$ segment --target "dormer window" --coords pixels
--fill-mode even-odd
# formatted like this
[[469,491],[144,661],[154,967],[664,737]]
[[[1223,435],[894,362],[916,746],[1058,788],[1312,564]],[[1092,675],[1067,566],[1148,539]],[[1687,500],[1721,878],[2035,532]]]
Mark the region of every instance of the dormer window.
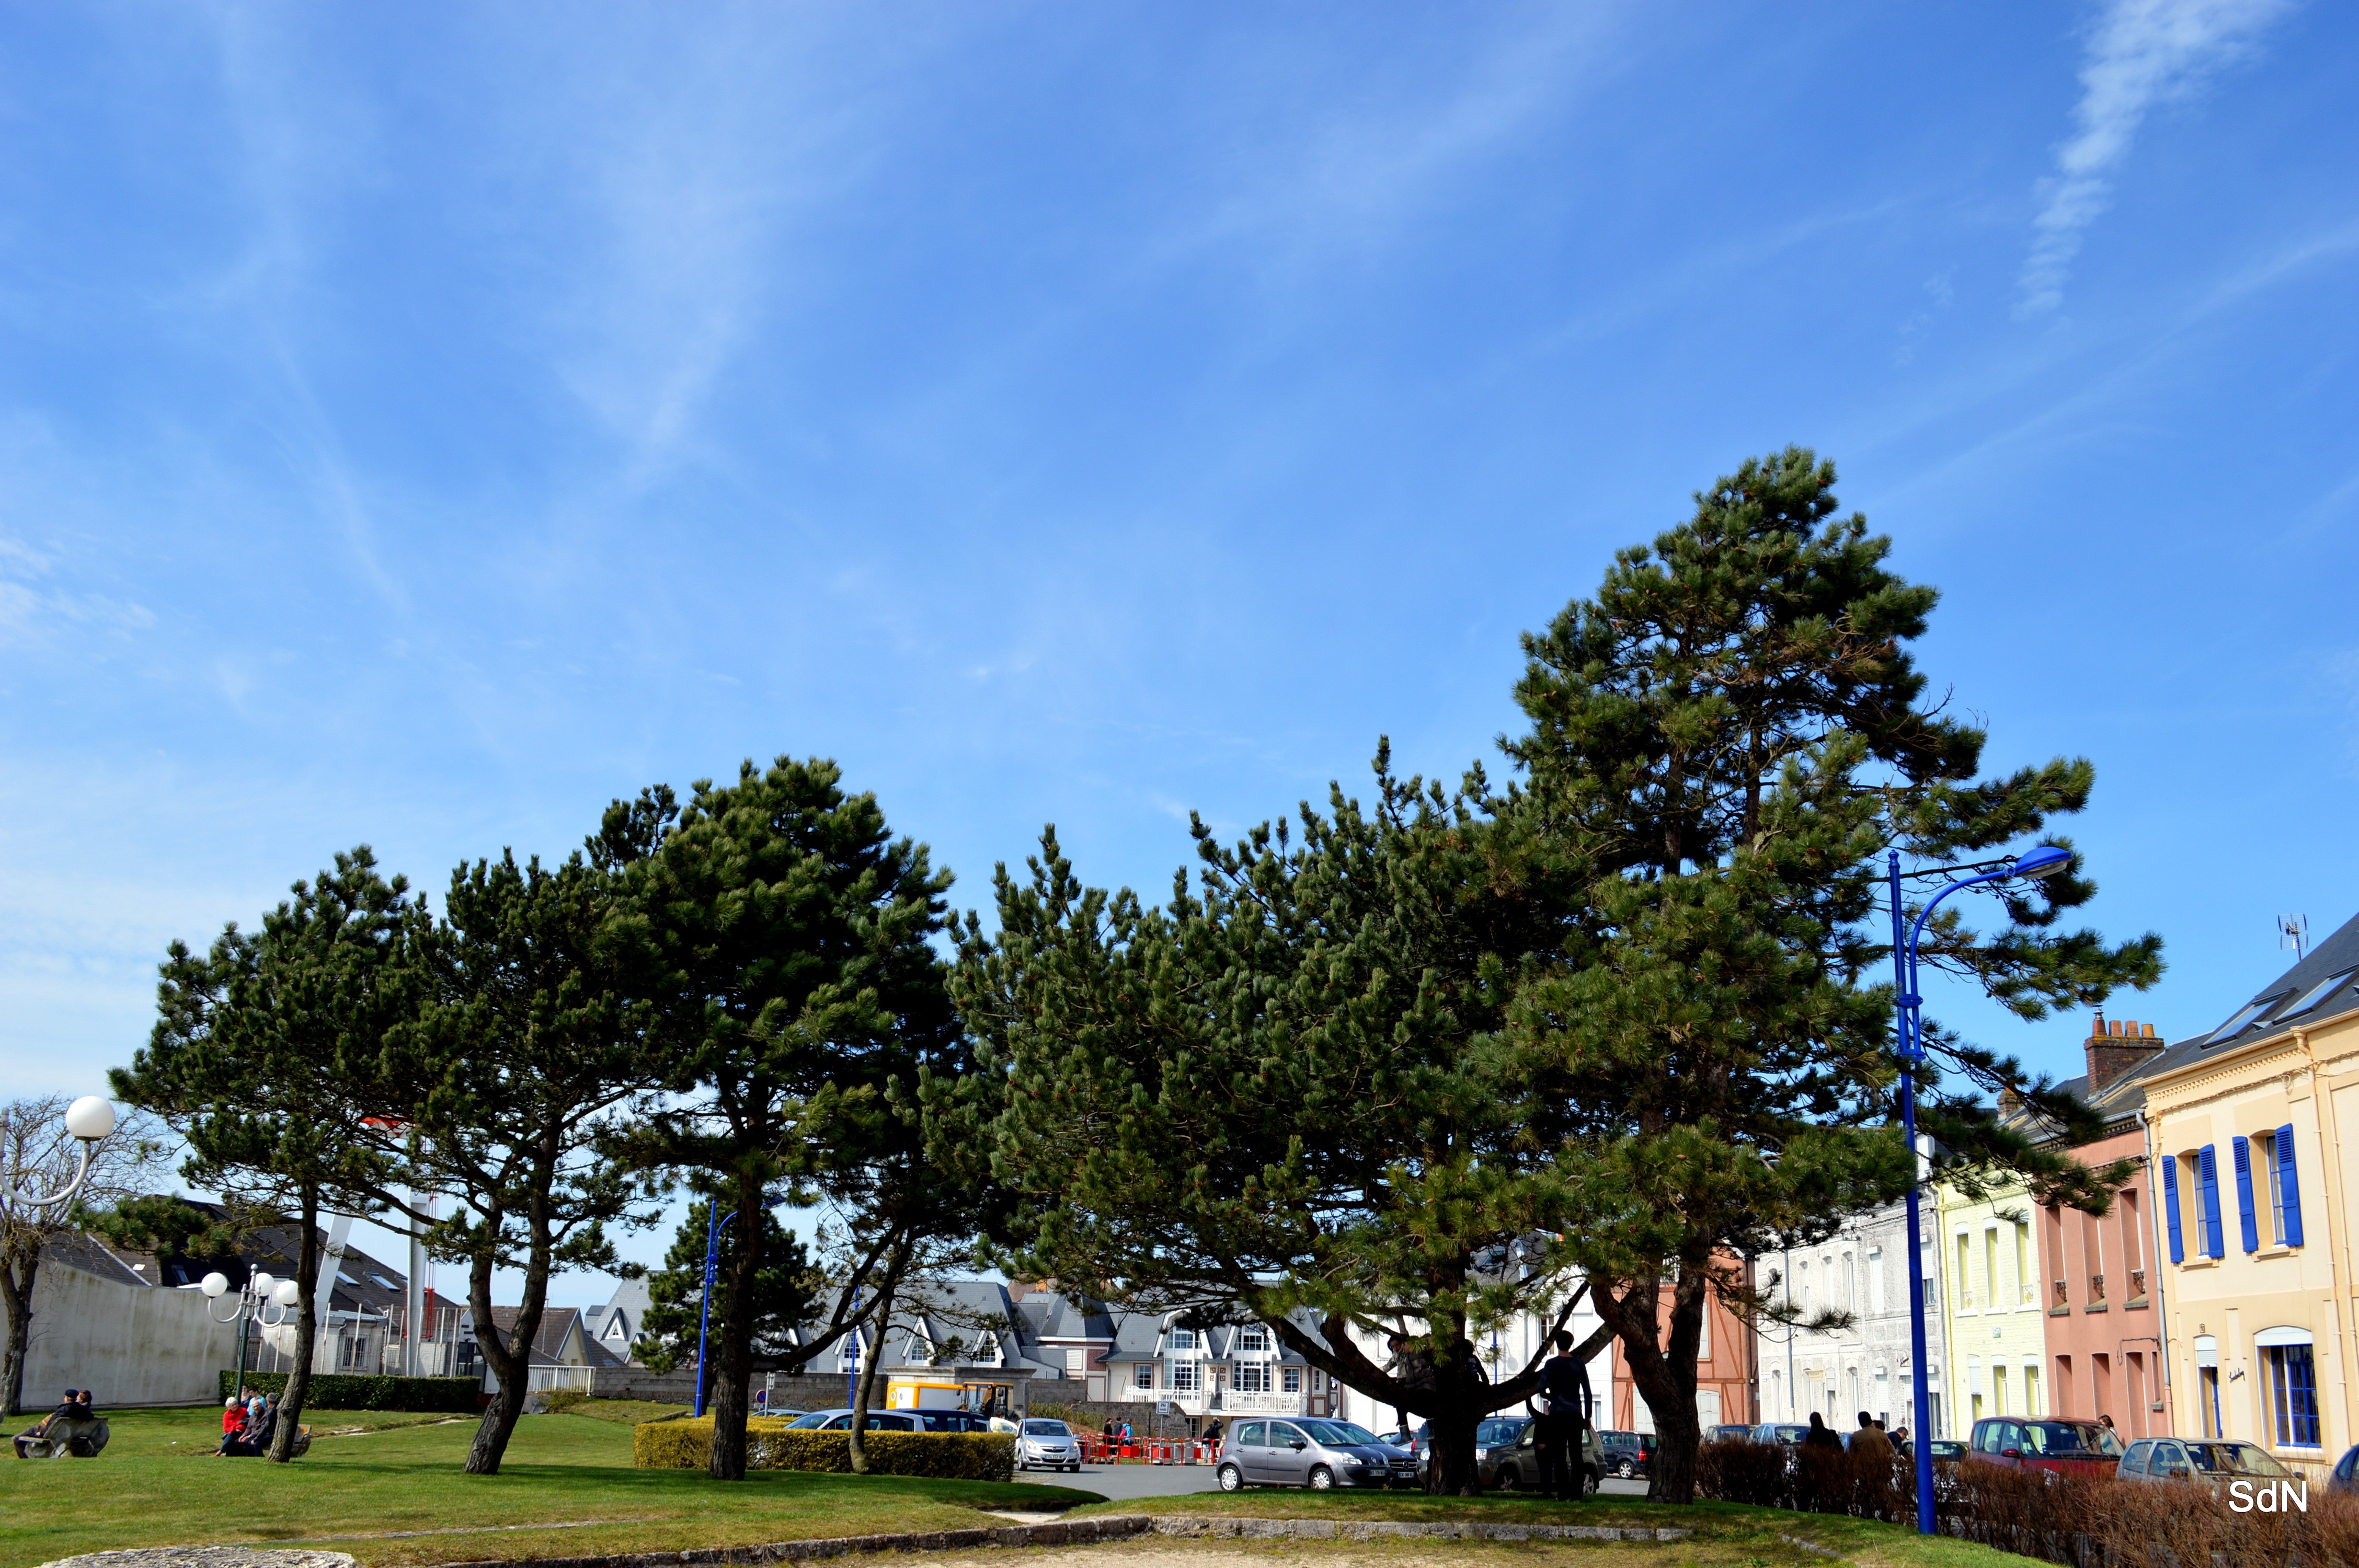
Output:
[[1195,1330],[1180,1327],[1173,1327],[1169,1334],[1168,1349],[1173,1352],[1192,1352],[1198,1348],[1198,1337]]
[[1270,1347],[1267,1330],[1261,1325],[1243,1327],[1238,1334],[1237,1349],[1239,1353],[1266,1353]]

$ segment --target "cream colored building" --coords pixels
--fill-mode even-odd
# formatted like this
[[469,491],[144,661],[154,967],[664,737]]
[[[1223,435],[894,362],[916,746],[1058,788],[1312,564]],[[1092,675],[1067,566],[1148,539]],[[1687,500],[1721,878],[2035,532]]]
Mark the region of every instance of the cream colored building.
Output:
[[1951,1391],[1951,1435],[1968,1439],[1975,1420],[2003,1415],[2042,1416],[2051,1412],[2050,1392],[2045,1386],[2045,1316],[2031,1201],[2020,1183],[2001,1187],[1982,1199],[1969,1198],[1948,1182],[1936,1187],[1941,1256],[1948,1390]]
[[2352,1379],[2358,1338],[2350,1205],[2359,1191],[2359,923],[2354,919],[2211,1033],[2172,1047],[2144,1075],[2148,1145],[2161,1194],[2156,1211],[2159,1258],[2168,1260],[2165,1309],[2173,1423],[2180,1435],[2222,1435],[2253,1441],[2316,1477],[2359,1437]]

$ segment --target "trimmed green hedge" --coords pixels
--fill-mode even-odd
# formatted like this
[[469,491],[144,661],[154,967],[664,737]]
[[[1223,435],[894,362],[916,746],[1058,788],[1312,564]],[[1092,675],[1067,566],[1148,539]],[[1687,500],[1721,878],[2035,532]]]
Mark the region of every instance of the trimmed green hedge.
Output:
[[[998,1481],[1012,1480],[1016,1444],[1014,1434],[992,1433],[942,1433],[869,1431],[864,1438],[871,1473],[882,1475]],[[849,1432],[788,1431],[786,1421],[756,1418],[748,1420],[748,1468],[850,1473]],[[675,1419],[640,1424],[634,1428],[635,1462],[637,1466],[703,1469],[710,1465],[714,1422],[711,1416],[701,1419]]]
[[[309,1382],[306,1403],[311,1408],[475,1414],[480,1407],[480,1383],[472,1378],[410,1378],[314,1372]],[[283,1394],[288,1373],[247,1371],[245,1380],[249,1390]],[[219,1397],[225,1401],[236,1392],[236,1372],[226,1368],[219,1372]]]

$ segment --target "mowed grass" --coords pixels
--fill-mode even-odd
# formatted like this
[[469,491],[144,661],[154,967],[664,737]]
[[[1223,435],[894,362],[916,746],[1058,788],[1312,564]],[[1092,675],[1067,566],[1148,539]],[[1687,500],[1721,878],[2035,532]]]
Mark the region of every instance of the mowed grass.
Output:
[[[1873,1568],[2023,1568],[2026,1559],[1984,1546],[1947,1538],[1919,1537],[1912,1529],[1868,1520],[1707,1502],[1678,1507],[1652,1504],[1642,1498],[1603,1496],[1566,1503],[1513,1492],[1470,1498],[1431,1497],[1414,1491],[1256,1489],[1233,1494],[1212,1493],[1144,1498],[1078,1507],[1068,1517],[1126,1513],[1214,1515],[1227,1517],[1570,1524],[1645,1529],[1677,1528],[1695,1532],[1674,1549],[1634,1543],[1628,1550],[1659,1554],[1653,1560],[1665,1563],[1785,1562],[1799,1541]],[[1417,1546],[1430,1553],[1441,1545],[1426,1540]]]
[[741,1484],[714,1483],[700,1472],[634,1469],[629,1424],[577,1414],[526,1416],[495,1477],[460,1473],[475,1424],[387,1412],[316,1411],[306,1416],[316,1438],[309,1455],[288,1465],[210,1456],[218,1441],[219,1410],[200,1410],[110,1412],[111,1445],[95,1460],[0,1461],[0,1568],[23,1568],[77,1553],[139,1546],[244,1543],[327,1546],[371,1565],[662,1551],[888,1531],[969,1528],[996,1522],[976,1509],[1039,1510],[1099,1500],[1097,1494],[1027,1485],[759,1471]]

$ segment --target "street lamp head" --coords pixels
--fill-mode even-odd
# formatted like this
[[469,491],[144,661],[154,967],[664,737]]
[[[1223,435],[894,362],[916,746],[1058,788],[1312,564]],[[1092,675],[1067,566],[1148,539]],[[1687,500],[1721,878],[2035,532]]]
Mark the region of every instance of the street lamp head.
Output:
[[207,1298],[217,1300],[227,1292],[229,1282],[225,1275],[217,1271],[205,1275],[200,1284],[201,1291]]
[[2070,866],[2072,857],[2070,851],[2052,846],[2041,846],[2018,858],[2010,869],[2010,875],[2017,879],[2041,880],[2062,872]]
[[274,1276],[264,1271],[256,1271],[251,1275],[250,1288],[257,1298],[265,1298],[268,1296],[277,1281]]
[[98,1096],[85,1096],[75,1100],[68,1109],[65,1119],[68,1130],[72,1136],[86,1142],[94,1142],[110,1135],[116,1125],[116,1112],[109,1101]]
[[277,1303],[283,1307],[291,1308],[298,1304],[300,1297],[299,1284],[292,1280],[279,1281],[275,1289],[274,1296]]

